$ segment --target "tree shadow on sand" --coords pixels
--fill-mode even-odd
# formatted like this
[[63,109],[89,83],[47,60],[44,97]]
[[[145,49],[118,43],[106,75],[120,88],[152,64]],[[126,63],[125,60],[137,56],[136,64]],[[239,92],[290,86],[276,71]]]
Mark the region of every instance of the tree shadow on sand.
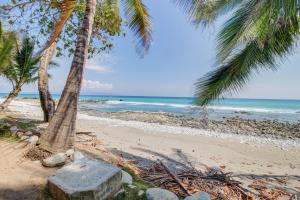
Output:
[[[195,159],[191,156],[181,150],[182,149],[173,148],[170,156],[151,150],[143,148],[131,148],[136,151],[139,151],[148,155],[149,159],[140,156],[135,154],[130,153],[116,149],[111,149],[111,152],[116,155],[121,157],[125,160],[133,160],[137,161],[137,166],[147,168],[152,166],[158,158],[161,161],[173,171],[195,169]],[[268,188],[277,189],[283,190],[296,195],[299,199],[300,195],[300,175],[286,175],[282,174],[276,175],[272,175],[248,173],[234,173],[233,171],[232,177],[246,184],[243,184],[246,189],[258,195],[258,191],[256,191],[248,185],[258,180],[265,182]],[[207,170],[212,166],[207,166],[205,163],[197,162],[198,169],[203,170]]]

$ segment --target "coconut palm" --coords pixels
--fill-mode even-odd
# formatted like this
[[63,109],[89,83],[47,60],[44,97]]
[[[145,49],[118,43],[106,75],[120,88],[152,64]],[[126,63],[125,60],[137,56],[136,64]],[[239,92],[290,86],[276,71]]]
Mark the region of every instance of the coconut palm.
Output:
[[[74,56],[69,74],[55,113],[53,117],[41,138],[41,147],[52,152],[64,151],[65,150],[74,147],[75,130],[78,101],[79,97],[85,63],[87,57],[89,44],[92,32],[92,28],[96,10],[97,0],[86,0],[86,7],[81,29],[78,36]],[[128,18],[129,26],[133,31],[135,35],[139,38],[138,45],[142,49],[148,50],[151,42],[151,25],[148,12],[141,0],[123,0],[125,8],[125,13]],[[47,45],[50,46],[51,42]]]
[[[86,8],[81,30],[78,36],[76,47],[73,60],[66,84],[54,115],[47,128],[41,138],[41,146],[48,151],[54,152],[63,151],[74,146],[75,129],[76,121],[77,107],[84,68],[88,51],[89,44],[92,31],[93,22],[95,15],[97,3],[97,0],[86,0]],[[143,55],[149,48],[152,40],[151,33],[151,23],[149,14],[146,7],[141,0],[121,0],[125,9],[125,14],[127,18],[129,28],[133,31],[137,39],[137,45],[139,52]],[[181,7],[188,8],[184,10],[191,15],[197,12],[202,5],[202,1],[196,0],[191,1],[189,0],[178,0],[178,3]],[[118,0],[105,0],[111,2],[115,2]],[[47,46],[51,46],[51,42],[47,44]],[[56,41],[52,39],[50,41]]]
[[3,76],[11,82],[13,88],[6,99],[0,106],[0,111],[4,111],[15,97],[17,97],[17,96],[21,90],[21,89],[24,84],[28,84],[36,81],[38,77],[37,77],[39,57],[34,57],[33,54],[34,49],[34,45],[30,40],[30,39],[26,37],[23,41],[22,43],[22,47],[16,51],[15,59],[13,64],[8,67],[2,72],[2,76]]
[[201,7],[206,12],[197,12],[193,13],[195,23],[204,23],[206,24],[215,19],[220,15],[228,13],[232,13],[230,18],[226,21],[218,34],[217,47],[217,68],[198,80],[196,84],[196,89],[197,103],[201,105],[206,105],[212,100],[217,98],[221,95],[238,91],[250,78],[254,73],[264,69],[276,70],[279,61],[286,58],[293,50],[296,44],[299,33],[299,14],[300,2],[297,0],[284,1],[280,0],[263,0],[259,1],[255,0],[220,0],[216,1],[206,1],[209,2]]

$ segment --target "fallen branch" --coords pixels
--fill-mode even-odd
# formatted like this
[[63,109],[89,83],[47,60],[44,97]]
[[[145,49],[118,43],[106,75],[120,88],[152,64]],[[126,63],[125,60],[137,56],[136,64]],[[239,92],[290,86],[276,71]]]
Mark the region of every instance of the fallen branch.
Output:
[[184,192],[188,195],[192,195],[183,185],[180,179],[168,169],[168,167],[163,164],[160,160],[157,161],[163,166],[165,170],[178,184]]

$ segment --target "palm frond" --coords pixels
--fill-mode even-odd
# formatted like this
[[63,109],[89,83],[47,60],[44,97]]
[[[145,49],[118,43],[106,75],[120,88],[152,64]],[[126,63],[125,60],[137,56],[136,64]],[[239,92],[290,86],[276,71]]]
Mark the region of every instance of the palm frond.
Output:
[[3,76],[5,77],[13,83],[13,85],[28,83],[32,82],[34,78],[35,78],[39,68],[38,65],[40,57],[34,56],[34,43],[28,38],[30,37],[25,37],[22,42],[22,45],[20,49],[16,51],[15,59],[15,63],[3,71]]
[[53,43],[58,38],[64,27],[64,26],[72,14],[76,5],[76,0],[64,0],[61,2],[55,2],[59,8],[60,12],[59,18],[58,18],[57,22],[56,22],[49,40],[46,45],[40,52],[42,52],[46,49],[50,47]]
[[294,46],[297,38],[297,32],[295,32],[293,26],[284,26],[286,25],[280,27],[265,40],[263,46],[255,40],[248,43],[240,52],[235,55],[225,64],[201,78],[196,83],[196,88],[197,104],[202,105],[207,105],[210,101],[215,99],[226,92],[231,92],[238,91],[248,80],[253,72],[263,68],[276,69],[276,58],[283,58],[290,53]]
[[146,53],[149,48],[151,44],[152,40],[151,28],[152,28],[150,16],[146,7],[141,0],[123,0],[123,2],[125,9],[125,14],[129,23],[129,27],[134,33],[137,39],[137,44],[138,50],[143,50],[139,52],[141,53]]
[[193,23],[197,25],[201,24],[205,26],[210,24],[217,19],[218,16],[223,15],[230,11],[239,5],[244,0],[173,0],[179,7],[183,8],[184,12],[188,14],[189,18]]
[[255,41],[261,45],[262,45],[268,37],[278,30],[278,28],[285,25],[281,23],[288,23],[296,29],[298,28],[298,22],[297,18],[298,8],[296,5],[296,0],[287,3],[276,1],[265,0],[265,1],[249,0],[243,3],[242,3],[240,7],[233,15],[224,25],[218,35],[217,58],[217,63],[221,64],[233,53],[236,48],[240,48],[247,44],[248,42]]

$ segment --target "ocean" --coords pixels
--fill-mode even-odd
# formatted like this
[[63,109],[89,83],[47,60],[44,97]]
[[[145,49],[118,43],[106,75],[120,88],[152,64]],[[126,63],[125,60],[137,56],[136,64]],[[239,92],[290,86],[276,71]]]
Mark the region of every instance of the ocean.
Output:
[[[163,112],[196,117],[207,117],[210,119],[221,120],[230,117],[239,117],[248,119],[265,120],[275,120],[296,123],[300,123],[300,100],[260,99],[244,99],[232,98],[222,99],[212,102],[205,110],[195,104],[193,97],[160,97],[138,96],[119,96],[85,95],[81,95],[80,98],[79,108],[82,110],[89,110],[111,112],[135,111],[142,112]],[[38,98],[38,94],[20,94],[18,98]],[[59,95],[52,95],[55,99],[59,99]],[[6,95],[8,94],[0,94],[0,97]]]

